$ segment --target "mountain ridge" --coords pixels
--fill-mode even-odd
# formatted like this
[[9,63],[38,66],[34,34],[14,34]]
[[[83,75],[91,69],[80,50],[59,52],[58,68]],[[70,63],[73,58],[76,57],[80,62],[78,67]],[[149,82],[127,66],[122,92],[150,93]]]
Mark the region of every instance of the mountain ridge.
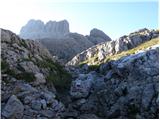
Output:
[[[65,65],[77,65],[86,61],[90,59],[96,60],[97,58],[97,61],[103,61],[106,56],[111,56],[115,54],[120,53],[120,52],[128,50],[135,47],[144,42],[152,39],[158,37],[159,33],[159,31],[153,30],[149,30],[145,28],[137,31],[133,32],[128,35],[125,35],[116,40],[108,41],[110,42],[103,42],[92,47],[78,54],[70,61]],[[93,63],[88,63],[90,64],[94,64],[94,60]]]

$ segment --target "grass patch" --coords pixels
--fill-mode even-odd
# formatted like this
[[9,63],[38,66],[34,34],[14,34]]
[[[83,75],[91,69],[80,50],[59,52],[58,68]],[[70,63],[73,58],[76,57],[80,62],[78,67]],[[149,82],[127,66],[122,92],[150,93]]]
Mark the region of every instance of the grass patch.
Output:
[[120,59],[122,57],[127,56],[133,54],[134,54],[139,51],[142,50],[146,49],[151,46],[155,45],[159,43],[159,38],[154,38],[156,39],[153,39],[144,43],[143,43],[136,47],[132,49],[125,51],[121,52],[121,53],[106,57],[106,59],[102,62],[108,62],[108,61]]
[[7,71],[5,70],[9,69],[9,64],[5,61],[1,59],[1,70],[3,71]]
[[24,41],[26,40],[21,40],[21,41],[20,45],[24,47],[24,48],[28,48],[28,46],[26,42]]
[[62,66],[58,63],[54,62],[50,59],[46,59],[42,61],[37,61],[36,65],[37,63],[37,67],[38,66],[42,68],[48,68],[50,72],[49,71],[49,75],[46,78],[48,84],[53,84],[56,88],[57,89],[66,89],[70,87],[72,77],[71,74],[70,74],[65,70],[63,66]]
[[139,51],[142,50],[143,50],[149,47],[154,45],[159,44],[159,38],[155,38],[153,39],[143,43],[132,49],[125,51],[122,52],[111,56],[107,56],[103,61],[99,62],[97,58],[99,57],[95,56],[92,58],[87,60],[80,63],[79,65],[87,64],[88,63],[93,64],[94,62],[94,65],[100,65],[100,64],[108,62],[112,60],[116,60],[121,58],[122,57],[127,56],[133,54],[134,54]]
[[30,72],[22,72],[24,73],[20,73],[16,75],[16,79],[21,80],[25,80],[27,82],[32,82],[36,79],[34,75],[34,73]]
[[1,66],[2,74],[6,74],[10,75],[14,77],[16,76],[16,74],[15,70],[11,69],[9,66],[9,65],[5,60],[1,59]]
[[36,79],[35,78],[35,77],[33,73],[25,72],[24,71],[21,73],[17,74],[16,71],[10,68],[8,63],[6,61],[2,60],[1,61],[1,66],[2,74],[7,74],[19,80],[25,80],[27,82],[31,82]]
[[88,66],[89,71],[96,71],[99,67],[99,65],[92,65]]

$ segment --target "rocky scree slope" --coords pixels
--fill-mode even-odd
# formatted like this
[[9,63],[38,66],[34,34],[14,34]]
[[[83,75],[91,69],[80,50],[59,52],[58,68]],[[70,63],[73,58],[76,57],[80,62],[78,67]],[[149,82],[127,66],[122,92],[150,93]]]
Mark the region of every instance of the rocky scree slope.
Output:
[[35,41],[29,40],[24,40],[20,38],[15,34],[7,30],[1,29],[1,46],[2,50],[1,55],[1,70],[2,74],[1,89],[1,117],[4,118],[32,118],[60,118],[66,107],[57,99],[57,89],[68,89],[69,85],[71,81],[71,76],[62,66],[55,62],[51,55],[46,48],[45,48],[39,43]]
[[90,48],[76,55],[72,60],[67,63],[67,65],[77,65],[81,64],[86,63],[90,65],[98,64],[104,62],[106,62],[108,56],[113,56],[115,54],[123,52],[121,51],[126,51],[130,49],[134,48],[142,43],[143,43],[150,40],[154,38],[157,38],[159,34],[159,31],[157,30],[149,30],[145,28],[140,30],[139,30],[135,32],[131,33],[128,35],[123,36],[116,40],[107,42],[101,43]]
[[33,39],[41,42],[50,52],[53,56],[57,56],[59,60],[61,60],[62,63],[66,63],[67,62],[77,54],[101,42],[109,41],[112,39],[106,35],[103,31],[97,29],[93,29],[90,31],[90,35],[85,36],[77,33],[73,33],[69,32],[69,25],[68,21],[64,20],[59,22],[51,21],[50,21],[45,24],[42,21],[38,20],[31,20],[23,27],[22,28],[20,32],[20,37],[24,38],[25,39]]
[[86,65],[78,69],[78,70],[74,67],[69,70],[76,74],[77,78],[73,81],[72,80],[72,85],[70,90],[70,94],[72,98],[72,102],[69,104],[67,116],[77,118],[80,113],[80,118],[116,118],[120,119],[133,118],[138,119],[155,118],[159,117],[159,69],[159,45],[155,45],[148,48],[135,54],[130,55],[126,56],[114,61],[107,62],[96,67],[96,69],[92,70]]
[[[2,59],[1,63],[2,67],[2,101],[1,99],[2,107],[2,118],[84,118],[82,119],[89,118],[91,119],[96,118],[135,118],[139,119],[144,118],[158,118],[159,114],[159,80],[158,82],[159,76],[159,45],[154,45],[152,44],[146,48],[140,51],[130,55],[98,65],[96,68],[92,69],[86,64],[81,67],[67,67],[67,71],[71,71],[73,78],[71,84],[70,89],[65,89],[65,92],[61,92],[61,96],[57,96],[59,88],[67,87],[69,86],[62,86],[69,82],[66,78],[70,78],[64,69],[51,60],[44,61],[47,57],[53,59],[46,49],[38,43],[34,41],[26,41],[18,37],[10,31],[2,30]],[[59,73],[63,75],[58,79]],[[37,72],[43,75],[36,75]],[[41,60],[40,64],[37,64],[39,60]],[[31,61],[33,65],[28,65]],[[21,64],[21,62],[26,62],[25,64]],[[54,82],[58,80],[58,83]],[[65,84],[61,84],[65,81]],[[27,74],[22,74],[27,72]]]

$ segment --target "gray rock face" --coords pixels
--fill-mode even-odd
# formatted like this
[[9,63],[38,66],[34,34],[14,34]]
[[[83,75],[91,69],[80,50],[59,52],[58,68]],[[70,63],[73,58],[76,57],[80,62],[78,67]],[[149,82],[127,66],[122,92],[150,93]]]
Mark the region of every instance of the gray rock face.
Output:
[[5,107],[2,111],[2,115],[7,118],[11,118],[9,119],[13,118],[17,118],[18,119],[23,117],[24,107],[21,101],[14,95],[12,95],[5,106]]
[[62,37],[66,34],[69,33],[69,25],[68,21],[65,20],[57,22],[55,21],[50,21],[45,24],[42,21],[38,20],[31,20],[23,27],[22,28],[20,32],[20,37],[24,38],[25,39],[35,39],[50,38],[58,38]]
[[[75,95],[70,92],[71,95],[76,97],[77,99],[72,101],[71,106],[77,110],[77,112],[80,112],[79,118],[97,118],[93,115],[103,118],[122,118],[120,119],[133,118],[141,119],[148,118],[158,118],[158,109],[159,111],[158,104],[158,80],[159,74],[158,69],[159,63],[158,61],[159,47],[155,45],[143,51],[139,51],[138,53],[123,57],[118,60],[109,62],[110,63],[105,63],[99,66],[97,72],[94,71],[92,74],[85,74],[80,75],[76,80],[72,82],[71,90],[74,91]],[[93,79],[92,80],[92,84],[90,84],[90,89],[83,89],[87,95],[87,99],[84,95],[82,100],[82,94],[77,94],[82,92],[82,90],[75,87],[76,85],[73,83],[81,83],[78,81],[87,81],[87,75],[92,75]],[[82,101],[82,104],[76,104],[80,101]],[[87,87],[87,83],[84,83],[84,86]],[[78,87],[81,88],[83,87]]]
[[90,31],[90,35],[86,37],[95,44],[97,44],[101,42],[111,41],[110,40],[112,39],[108,36],[102,31],[95,28]]
[[89,94],[92,84],[94,80],[94,79],[93,75],[89,74],[85,75],[86,74],[80,74],[79,78],[77,78],[74,82],[73,80],[71,88],[70,93],[73,98],[80,98],[87,97],[88,93]]
[[90,59],[98,57],[97,61],[100,61],[105,60],[103,59],[107,57],[105,56],[110,56],[121,52],[124,51],[131,49],[139,45],[144,42],[152,39],[153,38],[158,37],[158,30],[156,33],[154,30],[142,29],[141,30],[131,33],[127,36],[126,35],[121,37],[118,39],[113,41],[109,41],[107,42],[101,43],[86,50],[78,54],[67,63],[67,65],[78,65],[78,64],[87,60],[90,60],[90,63],[87,64],[93,65],[96,64],[96,61],[91,61]]

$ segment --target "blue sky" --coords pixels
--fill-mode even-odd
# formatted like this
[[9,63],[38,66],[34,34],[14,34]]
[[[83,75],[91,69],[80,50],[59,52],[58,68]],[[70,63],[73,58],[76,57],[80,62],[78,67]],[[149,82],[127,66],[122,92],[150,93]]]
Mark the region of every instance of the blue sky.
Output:
[[[77,32],[85,35],[89,33],[91,29],[96,28],[102,30],[113,39],[117,38],[123,35],[145,27],[151,29],[158,29],[158,0],[145,0],[141,1],[125,0],[121,1],[115,0],[110,1],[104,0],[96,0],[88,2],[83,1],[75,2],[71,1],[67,2],[60,0],[62,2],[58,2],[53,0],[20,0],[10,0],[10,2],[13,1],[13,3],[7,4],[7,0],[0,0],[0,15],[1,13],[0,26],[2,28],[9,29],[18,34],[22,26],[26,24],[29,19],[40,19],[45,22],[50,20],[57,21],[65,19],[69,21],[70,25],[70,32]],[[8,11],[4,11],[5,7],[10,8]]]

